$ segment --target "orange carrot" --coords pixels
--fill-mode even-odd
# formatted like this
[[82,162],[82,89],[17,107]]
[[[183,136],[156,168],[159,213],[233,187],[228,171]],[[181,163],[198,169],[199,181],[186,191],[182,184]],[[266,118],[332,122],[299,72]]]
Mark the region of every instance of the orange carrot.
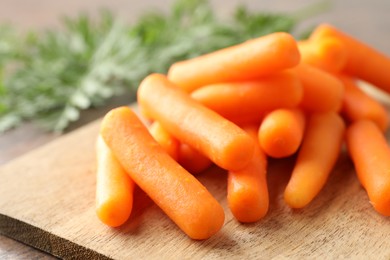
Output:
[[164,149],[173,159],[177,161],[178,159],[179,148],[180,144],[179,141],[166,131],[157,120],[150,125],[149,130],[149,131],[153,137]]
[[345,89],[345,93],[343,99],[343,104],[341,112],[345,115],[348,120],[352,122],[362,119],[367,119],[371,120],[378,125],[383,132],[386,131],[389,125],[389,121],[388,114],[386,110],[383,105],[378,102],[378,101],[371,97],[358,87],[355,80],[349,76],[343,75],[339,75],[339,79],[344,83]]
[[309,112],[321,112],[336,111],[340,110],[342,104],[342,100],[344,92],[344,87],[342,83],[334,76],[324,71],[309,65],[302,63],[296,67],[297,74],[301,81],[303,88],[303,96],[302,101],[300,105],[303,109]]
[[280,158],[289,156],[295,153],[298,149],[301,143],[303,137],[305,126],[305,116],[302,110],[298,109],[276,109],[265,116],[265,117],[260,126],[258,133],[258,139],[261,147],[266,154],[275,158]]
[[296,42],[292,36],[283,32],[278,32],[247,41],[241,44],[223,49],[201,56],[188,60],[175,63],[170,67],[168,74],[168,78],[187,92],[191,92],[196,89],[205,85],[223,82],[252,80],[284,69],[293,67],[299,63],[300,57]]
[[108,226],[115,227],[124,224],[131,214],[133,203],[133,197],[134,183],[117,160],[105,143],[101,136],[99,136],[96,143],[97,161],[96,188],[96,212],[99,219]]
[[390,75],[389,71],[390,65],[390,57],[387,56],[364,43],[328,24],[322,24],[316,28],[310,37],[310,39],[316,39],[328,37],[334,37],[341,40],[348,50],[348,55],[346,64],[343,71],[347,74],[354,76],[371,83],[376,86],[390,93]]
[[347,59],[347,51],[346,47],[341,40],[333,37],[318,39],[314,41],[302,41],[298,42],[298,47],[301,54],[301,62],[305,63],[329,72],[340,72],[344,67],[346,63]]
[[209,108],[215,111],[224,117],[230,120],[252,117],[263,114],[267,111],[279,108],[289,108],[297,106],[301,102],[303,94],[303,88],[296,74],[292,71],[282,71],[255,81],[237,82],[222,83],[206,86],[198,89],[190,94],[193,98]]
[[309,119],[307,127],[301,147],[299,151],[297,160],[291,176],[284,193],[284,198],[287,204],[293,208],[302,208],[309,204],[321,190],[324,185],[336,162],[341,149],[345,130],[345,126],[344,122],[340,116],[334,112],[319,114],[313,114]]
[[230,121],[237,125],[246,125],[255,124],[259,125],[262,120],[263,120],[264,116],[263,112],[259,114],[255,114],[246,116],[243,115],[235,117],[229,118]]
[[100,133],[118,160],[134,181],[188,236],[194,239],[204,239],[208,238],[217,232],[222,226],[224,222],[224,212],[222,207],[200,182],[183,168],[165,152],[165,150],[156,142],[134,112],[129,107],[121,107],[112,110],[105,116],[102,122]]
[[197,151],[189,145],[185,144],[180,144],[179,146],[178,159],[179,164],[188,171],[193,174],[197,174],[205,170],[210,166],[212,165],[212,164],[211,160],[202,154]]
[[[241,222],[253,222],[257,221],[266,215],[269,205],[269,199],[266,175],[267,161],[265,153],[261,150],[260,146],[256,142],[255,152],[250,163],[243,169],[238,171],[229,171],[228,174],[227,197],[229,207],[235,218]],[[253,125],[245,127],[243,128],[256,140],[257,138],[257,126]]]
[[349,153],[352,159],[360,182],[367,192],[371,203],[377,212],[386,216],[390,216],[390,149],[386,139],[381,131],[372,121],[366,120],[358,120],[351,125],[347,130],[346,140]]
[[143,80],[138,90],[138,103],[151,118],[158,120],[165,129],[176,137],[180,142],[188,144],[208,157],[216,164],[222,168],[229,170],[237,170],[243,168],[251,159],[254,149],[254,143],[248,134],[236,125],[222,117],[215,112],[207,108],[191,98],[188,94],[179,89],[164,76],[159,74],[152,74]]

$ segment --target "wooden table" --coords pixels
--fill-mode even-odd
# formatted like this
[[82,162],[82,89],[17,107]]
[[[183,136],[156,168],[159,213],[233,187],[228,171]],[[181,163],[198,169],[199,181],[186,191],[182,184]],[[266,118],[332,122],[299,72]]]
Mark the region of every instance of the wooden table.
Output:
[[[0,22],[11,22],[23,29],[32,29],[58,26],[58,17],[63,14],[72,15],[81,11],[86,11],[94,13],[102,6],[110,7],[121,17],[129,22],[134,21],[143,10],[153,7],[166,11],[171,1],[155,1],[151,0],[137,1],[119,1],[113,2],[106,0],[93,0],[81,1],[71,0],[63,2],[44,0],[39,0],[32,2],[27,2],[20,0],[2,0],[0,4]],[[390,1],[384,0],[365,1],[361,0],[344,0],[342,1],[333,1],[328,11],[308,21],[307,23],[329,22],[348,32],[358,38],[368,43],[390,56],[390,19],[387,14],[390,9]],[[26,124],[19,128],[0,135],[0,164],[3,164],[41,145],[59,137],[59,135],[44,132],[32,124]],[[6,237],[0,235],[0,259],[52,259],[52,257]],[[313,2],[308,0],[290,1],[274,0],[276,1],[242,1],[255,10],[286,11],[295,11]],[[84,113],[81,121],[71,126],[70,131],[101,116],[111,107],[125,103],[126,97],[113,99],[110,105],[99,110],[92,110]],[[221,15],[227,15],[239,1],[232,1],[216,0],[211,2]]]

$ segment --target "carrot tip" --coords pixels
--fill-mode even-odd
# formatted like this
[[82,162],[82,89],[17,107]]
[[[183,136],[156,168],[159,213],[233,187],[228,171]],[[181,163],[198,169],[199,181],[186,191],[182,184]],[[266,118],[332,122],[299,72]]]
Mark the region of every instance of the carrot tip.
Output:
[[107,225],[113,227],[118,227],[122,225],[127,221],[130,216],[131,210],[131,204],[129,205],[124,205],[114,199],[110,199],[99,205],[99,206],[96,210],[97,215],[100,220]]

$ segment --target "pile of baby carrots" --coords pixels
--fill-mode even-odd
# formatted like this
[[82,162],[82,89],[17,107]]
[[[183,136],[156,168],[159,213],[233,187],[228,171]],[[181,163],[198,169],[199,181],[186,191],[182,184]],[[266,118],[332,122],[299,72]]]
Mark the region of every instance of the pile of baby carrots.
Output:
[[266,215],[269,207],[267,180],[267,158],[282,158],[296,155],[296,161],[284,193],[285,203],[292,208],[303,208],[313,200],[325,184],[338,158],[344,143],[353,162],[359,179],[376,211],[390,217],[390,149],[384,134],[389,124],[388,115],[383,105],[368,95],[358,87],[357,80],[362,80],[390,93],[390,58],[330,25],[322,24],[315,29],[307,41],[296,41],[291,35],[281,32],[274,33],[188,60],[173,63],[167,75],[151,74],[143,80],[138,89],[138,102],[142,115],[151,122],[149,129],[144,125],[134,111],[127,107],[121,107],[111,110],[103,119],[97,144],[98,155],[96,200],[97,214],[103,223],[115,227],[126,222],[132,210],[134,185],[138,185],[188,236],[194,239],[207,239],[221,229],[224,223],[224,210],[219,203],[197,179],[195,175],[214,164],[227,171],[227,199],[229,208],[236,219],[241,222],[257,222]]

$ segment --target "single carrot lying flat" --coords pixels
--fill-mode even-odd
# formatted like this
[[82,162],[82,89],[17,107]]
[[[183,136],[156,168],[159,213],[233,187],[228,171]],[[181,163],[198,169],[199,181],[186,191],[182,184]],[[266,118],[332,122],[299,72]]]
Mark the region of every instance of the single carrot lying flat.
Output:
[[249,163],[253,154],[254,148],[254,142],[248,134],[236,125],[194,100],[186,93],[179,89],[164,76],[159,74],[152,74],[143,80],[138,90],[138,102],[142,109],[146,113],[152,118],[159,121],[166,130],[177,138],[180,142],[188,144],[208,157],[216,164],[222,168],[229,170],[239,170]]
[[96,143],[97,163],[96,186],[96,212],[99,219],[108,226],[115,227],[119,226],[125,223],[131,214],[133,203],[133,199],[134,183],[115,157],[100,135],[99,136]]
[[261,147],[266,154],[275,158],[280,158],[289,156],[295,153],[298,149],[302,140],[305,128],[305,116],[302,110],[298,109],[276,109],[267,114],[262,122],[258,131],[258,139]]
[[387,112],[384,106],[376,100],[367,94],[357,86],[356,81],[352,77],[345,75],[339,75],[339,79],[344,83],[345,89],[345,93],[343,99],[343,104],[341,112],[346,116],[349,121],[353,122],[362,119],[367,119],[371,120],[378,125],[383,132],[387,130],[389,125],[389,117]]
[[178,160],[179,148],[180,144],[179,141],[166,131],[161,125],[158,121],[154,121],[149,127],[149,131],[153,137],[164,149],[173,159],[177,161]]
[[346,47],[341,40],[333,37],[328,37],[315,40],[311,40],[302,41],[298,42],[298,47],[301,54],[301,62],[305,63],[329,72],[340,72],[344,67],[347,61],[347,51]]
[[376,86],[390,93],[390,75],[389,71],[390,65],[390,57],[389,57],[375,49],[330,25],[326,24],[322,24],[315,29],[309,39],[317,40],[315,39],[330,37],[334,37],[341,40],[348,50],[348,57],[343,71],[347,74],[354,76],[371,83]]
[[185,144],[180,144],[179,147],[178,156],[178,160],[179,164],[192,174],[197,174],[205,170],[210,166],[212,165],[212,163],[210,159],[199,152],[193,148],[189,145]]
[[[241,222],[256,222],[265,216],[269,207],[269,199],[266,175],[267,171],[267,159],[265,153],[261,150],[260,146],[256,143],[255,151],[251,161],[244,169],[237,171],[229,171],[228,174],[227,197],[229,208],[236,219]],[[257,138],[257,131],[258,127],[254,125],[243,127],[252,137],[255,141]]]
[[303,88],[303,96],[302,101],[299,106],[306,111],[311,112],[317,112],[340,111],[342,104],[342,100],[344,92],[344,87],[340,80],[334,76],[322,70],[307,64],[302,63],[296,67],[296,71],[301,81]]
[[233,120],[240,118],[254,117],[258,115],[262,115],[266,112],[278,108],[291,108],[296,106],[301,102],[303,95],[303,88],[296,74],[292,71],[282,71],[255,81],[236,82],[222,83],[210,85],[200,88],[191,93],[191,97],[228,119]]
[[314,114],[310,116],[302,144],[298,154],[298,157],[291,176],[284,193],[285,202],[292,208],[302,208],[309,204],[321,190],[324,185],[336,162],[340,152],[344,136],[345,128],[344,122],[340,116],[334,112],[319,114]]
[[183,168],[163,150],[163,149],[153,138],[134,112],[129,107],[119,107],[108,112],[102,122],[100,132],[105,141],[121,164],[135,182],[187,235],[194,239],[204,239],[208,238],[220,230],[224,222],[224,212],[221,206],[200,182]]
[[347,130],[346,141],[347,139],[347,147],[354,164],[359,181],[366,190],[371,203],[376,211],[386,216],[390,216],[390,149],[384,136],[379,127],[369,120],[359,120],[351,124]]
[[299,63],[300,57],[296,42],[291,35],[283,32],[278,32],[247,41],[241,44],[223,49],[201,56],[192,59],[174,63],[170,68],[168,74],[168,78],[174,83],[186,91],[191,92],[200,87],[221,82],[240,81],[252,80],[284,69],[293,67]]

